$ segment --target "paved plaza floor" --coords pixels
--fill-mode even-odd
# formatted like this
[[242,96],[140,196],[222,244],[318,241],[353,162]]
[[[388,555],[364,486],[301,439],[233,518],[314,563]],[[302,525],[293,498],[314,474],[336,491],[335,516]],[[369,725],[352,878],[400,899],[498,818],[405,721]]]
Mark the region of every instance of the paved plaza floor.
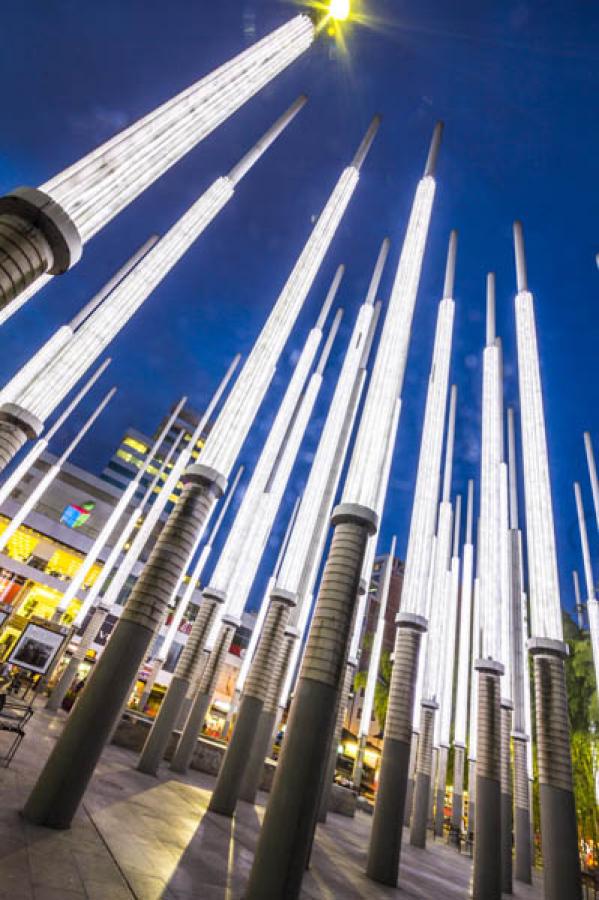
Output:
[[[157,779],[140,773],[133,768],[135,757],[131,752],[114,747],[107,748],[71,830],[59,832],[27,824],[18,813],[63,724],[63,714],[54,715],[38,709],[30,723],[28,735],[10,769],[0,769],[0,900],[127,900],[132,897],[147,900],[195,898],[199,900],[241,900],[255,848],[266,795],[261,795],[257,806],[241,803],[233,820],[205,812],[214,779],[192,771],[188,777],[174,777],[165,766]],[[360,812],[352,819],[330,814],[326,825],[318,827],[311,868],[305,875],[302,897],[308,900],[359,900],[363,898],[426,898],[430,900],[462,900],[468,896],[471,861],[440,841],[432,842],[425,852],[404,844],[400,874],[401,889],[382,888],[363,876],[371,818]],[[515,900],[541,900],[540,877],[532,888],[516,883]]]

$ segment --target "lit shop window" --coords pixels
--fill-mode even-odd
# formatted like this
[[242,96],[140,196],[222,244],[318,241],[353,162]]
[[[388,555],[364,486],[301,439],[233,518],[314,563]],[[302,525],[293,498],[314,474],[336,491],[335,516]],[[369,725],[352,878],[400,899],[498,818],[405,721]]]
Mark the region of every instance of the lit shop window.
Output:
[[[4,552],[13,559],[21,561],[25,561],[29,558],[40,539],[39,535],[27,528],[21,526],[8,542]],[[8,525],[9,520],[3,518],[0,522],[0,534],[5,530]]]

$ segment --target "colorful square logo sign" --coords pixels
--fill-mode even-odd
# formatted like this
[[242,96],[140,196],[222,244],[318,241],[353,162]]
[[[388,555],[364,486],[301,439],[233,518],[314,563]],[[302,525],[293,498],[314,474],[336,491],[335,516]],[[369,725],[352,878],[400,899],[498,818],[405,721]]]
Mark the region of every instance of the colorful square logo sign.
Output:
[[79,506],[74,504],[69,504],[63,511],[60,521],[68,527],[73,528],[81,527],[84,523],[88,521],[95,506],[95,502],[89,501]]

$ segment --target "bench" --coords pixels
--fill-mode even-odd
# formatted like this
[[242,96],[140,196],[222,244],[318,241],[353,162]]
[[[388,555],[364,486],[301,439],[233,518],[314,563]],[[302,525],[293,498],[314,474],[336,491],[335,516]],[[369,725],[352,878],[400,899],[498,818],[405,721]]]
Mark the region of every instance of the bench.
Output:
[[13,759],[25,735],[25,726],[33,714],[33,708],[15,699],[7,697],[4,705],[0,713],[0,732],[4,732],[11,736],[10,746],[5,753],[0,753],[0,765],[7,768]]

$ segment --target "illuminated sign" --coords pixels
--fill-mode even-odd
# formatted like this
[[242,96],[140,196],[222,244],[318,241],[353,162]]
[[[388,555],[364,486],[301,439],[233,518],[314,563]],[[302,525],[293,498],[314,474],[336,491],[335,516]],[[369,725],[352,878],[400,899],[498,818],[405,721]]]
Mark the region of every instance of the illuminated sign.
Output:
[[69,504],[64,510],[60,518],[60,522],[71,528],[78,528],[88,521],[95,507],[95,502],[89,500],[80,506],[73,504]]

